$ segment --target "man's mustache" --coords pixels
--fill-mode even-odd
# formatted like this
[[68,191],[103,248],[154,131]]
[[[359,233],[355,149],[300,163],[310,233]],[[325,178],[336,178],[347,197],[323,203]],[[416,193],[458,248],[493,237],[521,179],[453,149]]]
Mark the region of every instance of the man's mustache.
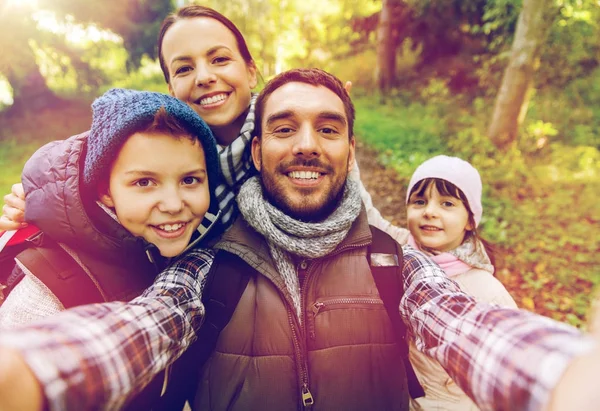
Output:
[[311,159],[295,159],[291,161],[284,163],[280,163],[277,167],[277,171],[284,174],[288,168],[295,167],[310,167],[317,168],[323,170],[328,173],[333,173],[333,168],[331,165],[323,163],[323,162],[316,158]]

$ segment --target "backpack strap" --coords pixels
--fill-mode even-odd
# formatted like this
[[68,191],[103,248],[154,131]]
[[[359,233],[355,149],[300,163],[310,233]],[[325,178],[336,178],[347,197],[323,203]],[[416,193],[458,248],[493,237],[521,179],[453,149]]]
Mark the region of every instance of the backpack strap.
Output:
[[60,301],[66,309],[80,305],[99,302],[103,302],[104,298],[100,290],[80,264],[56,242],[40,231],[28,238],[26,242],[28,246],[19,253],[15,258],[18,262],[45,285]]
[[401,247],[391,236],[374,226],[370,226],[372,235],[372,243],[368,249],[368,258],[374,280],[387,312],[394,331],[404,365],[409,393],[413,399],[425,396],[424,391],[420,384],[409,359],[409,354],[406,325],[400,317],[399,308],[401,298],[404,293],[402,277],[403,256]]
[[205,319],[198,333],[199,338],[173,365],[171,371],[171,377],[166,391],[160,399],[160,405],[152,407],[153,410],[181,410],[186,400],[192,403],[195,395],[203,366],[212,354],[215,348],[220,334],[229,322],[250,279],[257,272],[238,256],[223,250],[218,250],[207,276],[202,295],[202,300],[205,307]]

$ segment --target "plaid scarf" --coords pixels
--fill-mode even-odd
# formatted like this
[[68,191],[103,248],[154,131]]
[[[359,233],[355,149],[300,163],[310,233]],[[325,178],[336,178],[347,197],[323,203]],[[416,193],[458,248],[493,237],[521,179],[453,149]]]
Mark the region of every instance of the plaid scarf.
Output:
[[362,205],[358,184],[352,180],[347,180],[343,196],[339,205],[332,214],[323,221],[315,223],[304,222],[293,218],[285,214],[271,204],[264,198],[262,185],[258,177],[252,177],[243,184],[238,196],[238,202],[239,208],[246,222],[259,233],[263,235],[268,243],[271,256],[279,273],[283,279],[292,300],[294,308],[300,322],[302,321],[301,309],[300,286],[296,268],[292,261],[292,255],[313,259],[322,257],[332,252],[346,237],[353,223],[359,215]]
[[236,205],[235,198],[242,185],[247,179],[256,174],[256,170],[253,164],[251,156],[251,144],[255,123],[255,105],[257,94],[252,94],[248,113],[239,135],[230,145],[226,146],[218,145],[220,166],[224,182],[216,188],[216,197],[219,203],[219,208],[221,211],[221,223],[224,229],[229,228],[237,216],[239,211]]

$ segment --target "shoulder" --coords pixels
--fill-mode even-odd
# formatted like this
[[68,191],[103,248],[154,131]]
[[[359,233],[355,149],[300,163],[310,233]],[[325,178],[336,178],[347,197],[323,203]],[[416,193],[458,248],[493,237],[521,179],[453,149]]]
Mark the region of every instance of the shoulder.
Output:
[[64,310],[64,308],[58,299],[49,289],[33,276],[26,275],[15,287],[8,296],[0,308],[0,328],[7,328],[26,324],[30,322],[50,316]]
[[502,283],[489,272],[481,269],[471,269],[464,273],[452,277],[460,286],[464,291],[474,297],[479,301],[497,304],[504,306],[516,308],[516,304]]

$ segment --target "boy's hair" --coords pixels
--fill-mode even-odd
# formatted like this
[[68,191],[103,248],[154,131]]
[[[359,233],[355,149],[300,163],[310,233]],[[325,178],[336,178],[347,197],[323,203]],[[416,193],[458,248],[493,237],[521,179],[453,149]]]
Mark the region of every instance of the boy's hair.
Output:
[[489,242],[482,238],[477,231],[477,227],[472,209],[466,196],[456,185],[446,180],[439,178],[425,178],[415,183],[408,194],[409,199],[414,195],[420,197],[424,197],[426,193],[433,184],[440,195],[459,199],[464,205],[468,213],[468,221],[472,228],[473,229],[467,231],[465,239],[472,238],[480,241],[483,245],[493,266],[495,265],[494,248]]
[[153,119],[149,121],[146,127],[142,127],[136,132],[147,133],[160,133],[167,134],[177,139],[184,137],[197,144],[197,138],[194,137],[181,121],[176,118],[169,115],[164,107],[160,107],[158,111],[155,114]]
[[260,92],[256,102],[255,109],[256,118],[255,125],[255,136],[262,137],[262,118],[264,111],[264,107],[268,98],[274,91],[288,83],[295,82],[303,83],[315,86],[324,86],[333,92],[340,98],[343,103],[348,123],[348,132],[349,138],[353,138],[353,128],[355,117],[355,110],[351,99],[342,82],[336,77],[329,73],[317,68],[300,68],[286,71],[280,74],[267,83],[263,90]]
[[181,20],[203,17],[213,19],[223,24],[236,38],[238,49],[242,57],[248,66],[252,67],[256,67],[254,60],[251,55],[245,40],[242,34],[233,22],[223,15],[215,10],[211,8],[204,6],[194,4],[182,7],[166,17],[163,21],[160,30],[158,40],[158,52],[159,62],[166,82],[169,84],[170,80],[168,68],[163,56],[162,50],[163,41],[167,31],[172,25]]

